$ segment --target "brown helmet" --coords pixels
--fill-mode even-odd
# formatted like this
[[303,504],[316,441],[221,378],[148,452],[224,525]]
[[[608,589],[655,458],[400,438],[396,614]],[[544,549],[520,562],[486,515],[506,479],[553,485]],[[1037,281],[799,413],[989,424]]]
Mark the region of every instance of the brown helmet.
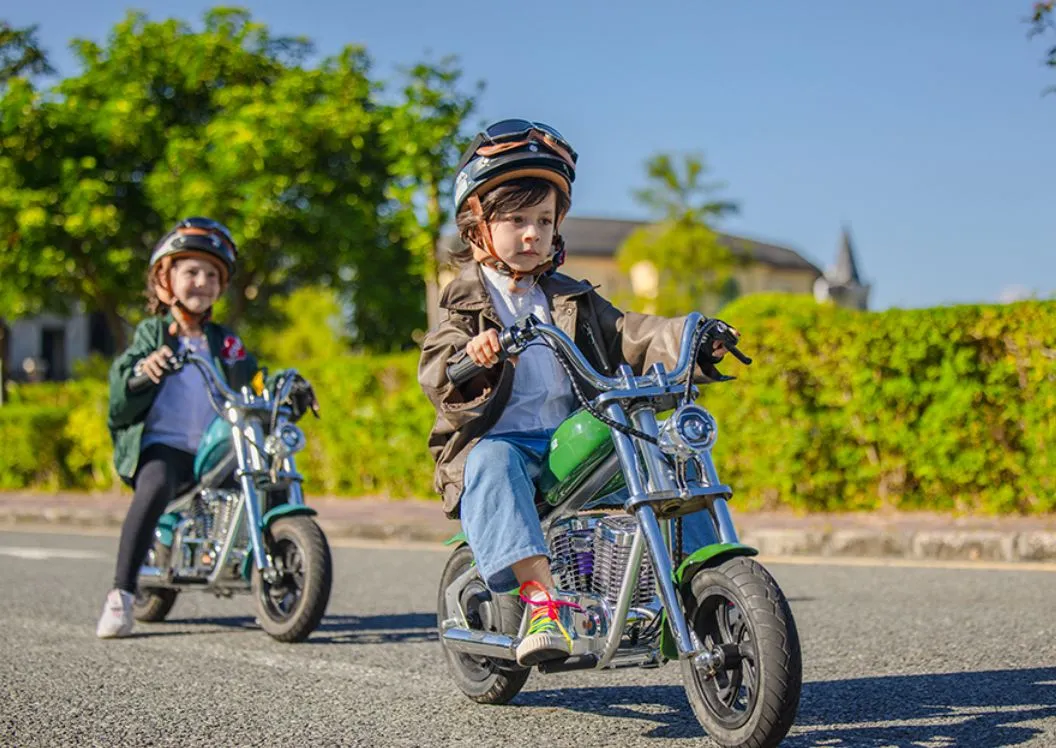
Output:
[[171,307],[176,301],[170,285],[169,271],[176,260],[187,257],[197,257],[209,261],[216,266],[220,274],[221,288],[225,288],[234,272],[237,258],[237,247],[228,229],[218,222],[206,218],[192,217],[182,220],[157,243],[151,256],[148,274],[160,302]]

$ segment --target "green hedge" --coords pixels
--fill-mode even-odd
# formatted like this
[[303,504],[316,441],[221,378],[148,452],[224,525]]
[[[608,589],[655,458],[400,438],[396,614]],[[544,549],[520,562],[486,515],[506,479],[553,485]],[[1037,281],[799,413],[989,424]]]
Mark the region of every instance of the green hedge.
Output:
[[70,482],[65,466],[65,455],[69,449],[69,442],[64,437],[64,428],[70,413],[69,408],[28,405],[8,405],[0,408],[0,451],[0,489],[17,489],[31,487],[54,489],[68,486]]
[[[315,494],[352,495],[430,496],[433,464],[425,443],[434,411],[416,384],[417,353],[386,356],[341,356],[325,362],[300,364],[299,369],[313,384],[322,404],[322,419],[307,417],[301,421],[309,443],[298,464],[306,478],[306,490]],[[0,489],[27,488],[109,489],[119,482],[111,467],[112,447],[106,427],[107,387],[101,382],[88,380],[59,384],[10,385],[7,404],[0,408],[0,435],[11,447],[0,453]]]
[[[789,508],[807,511],[906,509],[1001,513],[1043,513],[1056,507],[1056,302],[861,313],[818,305],[811,299],[783,295],[744,297],[721,313],[742,331],[745,350],[756,359],[752,368],[729,361],[722,366],[739,380],[705,389],[704,400],[720,422],[720,437],[716,452],[721,477],[736,488],[735,507],[758,509]],[[309,446],[300,461],[310,494],[431,496],[432,462],[425,444],[434,413],[415,383],[416,353],[381,357],[344,356],[296,365],[314,384],[322,404],[323,420],[303,420]],[[10,388],[8,404],[0,409],[0,437],[5,445],[0,467],[0,488],[106,488],[114,484],[105,424],[106,389],[101,382],[88,380],[62,385],[29,385]]]
[[9,384],[5,404],[0,411],[0,489],[38,488],[105,489],[112,486],[116,477],[111,467],[112,449],[106,425],[107,388],[103,382],[88,380],[60,384],[46,383],[27,385]]
[[722,477],[738,489],[737,504],[753,508],[790,507],[801,510],[921,509],[997,513],[1040,513],[1052,510],[1056,498],[1056,302],[1028,302],[998,306],[963,306],[866,314],[819,305],[809,298],[763,295],[740,299],[722,312],[742,332],[745,349],[756,359],[751,368],[731,362],[723,367],[740,381],[710,388],[704,397],[721,425],[717,451]]
[[416,377],[417,353],[376,357],[348,356],[321,363],[298,366],[298,370],[312,382],[321,404],[321,421],[308,416],[301,421],[309,441],[305,456],[298,462],[307,479],[306,490],[336,495],[382,494],[398,497],[431,495],[433,462],[427,448],[427,438],[434,416],[433,408],[418,387]]

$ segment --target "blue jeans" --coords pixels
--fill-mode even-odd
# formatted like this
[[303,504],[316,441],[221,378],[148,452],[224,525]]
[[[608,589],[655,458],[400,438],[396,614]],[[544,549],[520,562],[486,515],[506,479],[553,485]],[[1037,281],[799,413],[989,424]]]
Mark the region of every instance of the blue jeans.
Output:
[[[506,592],[517,588],[517,581],[510,567],[516,562],[535,556],[550,556],[535,505],[536,481],[544,465],[552,430],[524,433],[513,433],[484,437],[470,450],[464,470],[464,486],[460,507],[461,523],[483,579],[489,588],[496,592]],[[699,512],[685,517],[683,523],[683,543],[687,553],[717,541],[708,512]]]

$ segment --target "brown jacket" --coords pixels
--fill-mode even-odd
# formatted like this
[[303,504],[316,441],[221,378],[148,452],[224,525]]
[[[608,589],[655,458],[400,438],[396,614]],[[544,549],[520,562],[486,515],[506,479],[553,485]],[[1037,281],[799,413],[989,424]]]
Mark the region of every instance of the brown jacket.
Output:
[[[503,329],[483,281],[478,263],[470,262],[444,290],[440,300],[441,314],[447,316],[424,338],[418,372],[420,386],[436,408],[437,416],[429,438],[429,448],[436,462],[434,487],[443,497],[443,507],[448,516],[457,519],[463,484],[463,471],[468,452],[495,423],[511,396],[515,363],[506,361],[459,387],[452,385],[445,374],[448,365],[459,358],[469,340],[487,328]],[[628,362],[637,375],[659,360],[670,371],[676,362],[685,317],[671,318],[621,311],[597,294],[591,284],[557,273],[538,282],[547,297],[554,325],[571,337],[595,369],[610,376],[621,362]],[[710,366],[709,377],[697,378],[705,381],[718,375]]]

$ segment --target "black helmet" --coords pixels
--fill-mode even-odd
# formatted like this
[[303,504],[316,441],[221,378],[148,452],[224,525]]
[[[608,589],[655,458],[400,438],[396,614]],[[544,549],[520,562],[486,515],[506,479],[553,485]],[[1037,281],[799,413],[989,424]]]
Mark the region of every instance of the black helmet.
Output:
[[521,119],[508,119],[494,123],[476,136],[461,158],[456,171],[454,190],[454,206],[456,215],[470,196],[513,179],[533,177],[548,181],[571,199],[571,186],[575,178],[575,165],[579,156],[561,134],[547,124]]
[[212,260],[221,271],[222,280],[225,285],[234,272],[237,256],[237,247],[230,232],[224,225],[210,219],[199,217],[191,217],[182,220],[156,244],[150,259],[150,267],[151,273],[165,259],[170,260],[166,265],[181,257],[193,255],[204,255],[204,259]]

